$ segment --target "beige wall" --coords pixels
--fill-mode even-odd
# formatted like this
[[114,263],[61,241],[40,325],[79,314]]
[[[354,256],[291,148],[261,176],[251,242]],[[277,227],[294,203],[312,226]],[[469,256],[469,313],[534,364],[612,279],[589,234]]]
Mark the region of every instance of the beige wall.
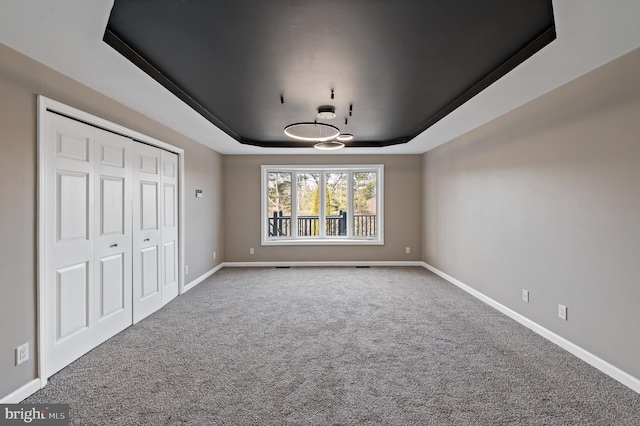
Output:
[[[421,157],[417,155],[397,155],[393,156],[361,155],[266,155],[262,156],[223,156],[225,243],[225,262],[308,261],[419,261],[421,257]],[[261,246],[260,229],[260,205],[261,165],[319,165],[323,164],[384,164],[384,189],[385,245],[378,246]],[[255,248],[255,255],[249,255],[249,248]],[[411,247],[411,254],[404,253],[407,246]]]
[[[467,134],[423,155],[423,258],[428,263],[640,379],[640,196],[640,55],[639,49]],[[558,303],[568,306],[568,322],[557,318]],[[522,288],[530,290],[530,304],[521,301]]]
[[[425,155],[389,156],[350,155],[260,156],[223,156],[5,47],[0,44],[0,295],[0,398],[35,378],[36,314],[36,94],[41,94],[185,149],[186,157],[186,263],[190,268],[187,283],[222,262],[301,261],[425,261],[640,379],[640,341],[636,327],[640,322],[640,273],[640,79],[640,50],[630,54]],[[260,164],[343,164],[385,163],[385,246],[260,247]],[[14,348],[25,342],[32,344],[31,361],[14,368]],[[558,302],[569,306],[569,321],[561,321],[556,314]],[[519,299],[522,287],[532,292],[529,305]],[[204,198],[194,198],[195,189],[203,189]],[[256,255],[249,255],[249,247],[255,247]],[[410,255],[405,254],[405,246],[413,248]]]
[[[221,155],[98,93],[0,44],[0,166],[0,306],[0,398],[19,388],[37,376],[36,365],[36,219],[37,204],[36,183],[36,96],[40,94],[185,149],[186,192],[186,262],[190,267],[190,274],[185,278],[188,282],[207,272],[223,259],[222,216]],[[18,367],[14,367],[14,348],[28,341],[31,347],[31,359]],[[206,197],[196,199],[193,195],[196,188],[203,189]],[[218,250],[218,260],[212,260],[212,250]]]

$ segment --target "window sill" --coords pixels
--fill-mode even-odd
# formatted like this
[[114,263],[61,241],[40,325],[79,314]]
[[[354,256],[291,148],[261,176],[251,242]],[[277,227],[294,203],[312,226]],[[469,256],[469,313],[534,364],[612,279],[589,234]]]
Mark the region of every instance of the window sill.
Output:
[[263,240],[261,243],[262,246],[339,246],[344,245],[348,246],[359,245],[384,245],[384,241],[380,239],[352,238],[317,238],[315,239],[273,239]]

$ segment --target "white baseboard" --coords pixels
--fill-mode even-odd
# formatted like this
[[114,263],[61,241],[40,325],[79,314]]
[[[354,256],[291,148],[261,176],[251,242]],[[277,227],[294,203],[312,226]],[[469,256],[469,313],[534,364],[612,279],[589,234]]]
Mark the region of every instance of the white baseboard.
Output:
[[205,280],[212,275],[224,267],[224,263],[221,263],[212,269],[208,271],[204,274],[185,285],[181,293],[182,294],[186,293],[186,292],[194,287],[198,284]]
[[[34,379],[23,386],[0,400],[0,404],[16,403],[20,402],[42,388],[47,382],[46,380]],[[183,294],[218,271],[223,268],[224,264],[220,264],[184,286],[181,294]]]
[[423,267],[427,269],[458,287],[518,322],[538,334],[557,345],[611,377],[636,392],[640,394],[640,379],[629,374],[573,343],[522,315],[516,312],[465,284],[434,267],[428,264],[423,262]]
[[224,267],[341,267],[374,266],[423,266],[423,262],[419,261],[293,261],[287,262],[280,261],[276,262],[225,262]]
[[0,404],[11,404],[20,402],[31,395],[37,391],[41,389],[41,379],[34,379],[29,382],[15,391],[1,399],[0,400]]

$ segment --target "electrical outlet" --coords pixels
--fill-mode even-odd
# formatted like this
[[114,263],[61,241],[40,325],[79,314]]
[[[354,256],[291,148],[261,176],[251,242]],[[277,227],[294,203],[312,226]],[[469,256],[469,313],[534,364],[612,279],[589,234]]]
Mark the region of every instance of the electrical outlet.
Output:
[[188,275],[189,273],[189,266],[187,265],[185,265],[185,274]]
[[216,257],[216,251],[213,251],[213,258],[215,261]]
[[26,343],[16,348],[16,366],[21,364],[29,359],[29,343]]
[[558,307],[558,315],[561,319],[566,320],[568,320],[568,308],[565,306],[561,304],[559,304]]
[[529,291],[525,289],[522,289],[522,299],[523,301],[528,303],[529,301]]
[[405,253],[408,254],[412,253],[411,252],[411,248],[410,247],[406,247],[405,249]]
[[250,248],[249,250],[249,254],[252,255],[256,252],[255,251],[254,248]]

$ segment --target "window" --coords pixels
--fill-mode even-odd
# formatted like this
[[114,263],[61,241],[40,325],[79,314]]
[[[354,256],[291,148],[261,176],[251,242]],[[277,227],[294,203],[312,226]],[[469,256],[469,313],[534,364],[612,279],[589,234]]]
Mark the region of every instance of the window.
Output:
[[262,245],[295,244],[299,245],[344,244],[383,244],[383,165],[331,166],[274,166],[262,165]]

